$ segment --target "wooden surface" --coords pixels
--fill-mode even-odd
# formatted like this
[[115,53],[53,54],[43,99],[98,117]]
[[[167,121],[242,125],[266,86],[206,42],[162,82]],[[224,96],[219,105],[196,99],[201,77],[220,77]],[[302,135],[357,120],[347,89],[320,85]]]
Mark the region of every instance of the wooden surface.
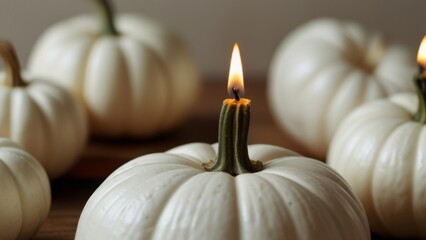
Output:
[[[124,163],[136,157],[153,152],[161,152],[179,145],[192,142],[203,142],[212,143],[217,141],[217,129],[219,113],[223,99],[227,97],[226,84],[225,80],[221,82],[205,82],[198,104],[194,107],[192,116],[177,130],[173,132],[154,139],[141,141],[133,140],[122,140],[108,141],[92,140],[86,149],[80,161],[67,176],[52,182],[52,205],[50,214],[34,238],[48,240],[74,239],[76,228],[80,214],[88,198],[109,174]],[[250,133],[249,131],[249,144],[256,143],[267,143],[286,147],[302,154],[306,152],[279,129],[273,120],[266,101],[265,92],[265,85],[263,81],[246,82],[246,97],[252,100]]]

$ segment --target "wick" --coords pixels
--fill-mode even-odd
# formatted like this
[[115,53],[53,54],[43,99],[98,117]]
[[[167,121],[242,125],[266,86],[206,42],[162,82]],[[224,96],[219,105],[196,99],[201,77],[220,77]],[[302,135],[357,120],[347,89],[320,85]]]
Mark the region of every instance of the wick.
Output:
[[238,101],[240,100],[240,98],[238,94],[239,93],[239,89],[235,88],[233,88],[232,92],[233,92],[235,100]]

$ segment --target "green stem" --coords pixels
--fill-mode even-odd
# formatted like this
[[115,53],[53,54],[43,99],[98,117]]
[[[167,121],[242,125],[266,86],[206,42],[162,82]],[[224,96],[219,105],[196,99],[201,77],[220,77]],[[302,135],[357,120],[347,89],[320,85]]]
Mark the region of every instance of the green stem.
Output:
[[6,73],[6,79],[10,87],[19,87],[26,86],[26,83],[22,80],[20,70],[20,65],[15,51],[11,43],[7,41],[3,40],[0,40],[0,55],[4,62]]
[[230,99],[225,100],[221,111],[219,123],[218,154],[216,160],[203,164],[204,167],[209,171],[219,171],[226,172],[234,176],[245,173],[261,171],[263,168],[262,162],[258,161],[253,161],[249,159],[247,141],[250,117],[250,100],[242,98],[238,101]]
[[98,10],[101,21],[101,35],[108,36],[118,36],[119,34],[115,26],[114,19],[114,13],[112,5],[109,0],[94,0],[98,7]]
[[424,75],[425,74],[423,69],[421,68],[420,67],[420,72],[416,78],[414,80],[415,85],[417,94],[418,96],[418,107],[417,111],[414,116],[414,120],[420,123],[425,124],[426,124],[426,79]]

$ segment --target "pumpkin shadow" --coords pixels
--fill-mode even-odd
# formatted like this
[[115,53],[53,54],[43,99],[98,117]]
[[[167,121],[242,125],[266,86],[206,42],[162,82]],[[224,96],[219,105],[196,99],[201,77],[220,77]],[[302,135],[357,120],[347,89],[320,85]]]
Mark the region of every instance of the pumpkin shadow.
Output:
[[192,142],[203,142],[212,143],[217,141],[217,135],[218,119],[213,119],[209,117],[195,116],[190,119],[173,130],[148,138],[138,138],[130,136],[126,136],[118,138],[103,138],[94,136],[90,138],[90,143],[117,146],[137,145],[142,147],[152,145],[170,145],[167,143],[172,143],[174,148],[174,146]]
[[175,130],[149,139],[122,138],[118,139],[108,139],[92,138],[81,156],[79,161],[66,176],[78,179],[104,179],[119,167],[127,162],[140,156],[159,152],[163,152],[180,145],[195,142],[201,142],[212,143],[217,142],[217,119],[207,116],[194,116]]

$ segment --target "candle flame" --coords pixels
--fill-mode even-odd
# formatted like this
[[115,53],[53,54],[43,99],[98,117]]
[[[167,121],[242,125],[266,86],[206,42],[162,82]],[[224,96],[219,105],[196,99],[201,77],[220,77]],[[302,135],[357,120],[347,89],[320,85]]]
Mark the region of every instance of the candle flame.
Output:
[[[237,43],[235,43],[233,48],[230,66],[228,81],[228,92],[230,96],[234,97],[238,100],[239,96],[242,96],[244,93],[244,89],[243,72],[241,58],[239,48]],[[237,94],[238,96],[235,95]]]
[[425,35],[420,45],[417,56],[417,61],[420,66],[424,68],[426,68],[426,35]]

